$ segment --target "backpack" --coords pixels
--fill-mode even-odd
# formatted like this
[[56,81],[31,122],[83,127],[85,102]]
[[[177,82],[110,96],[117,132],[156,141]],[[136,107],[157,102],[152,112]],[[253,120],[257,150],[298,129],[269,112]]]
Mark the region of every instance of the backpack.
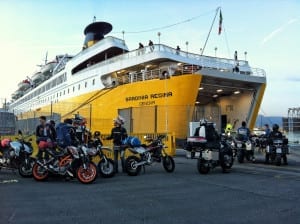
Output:
[[129,136],[125,139],[124,139],[122,143],[126,145],[129,145],[133,147],[139,147],[141,145],[141,141],[136,137],[132,136]]
[[57,139],[57,143],[60,147],[64,147],[69,146],[72,144],[72,140],[70,132],[72,128],[72,126],[65,123],[61,123],[57,125],[56,129]]

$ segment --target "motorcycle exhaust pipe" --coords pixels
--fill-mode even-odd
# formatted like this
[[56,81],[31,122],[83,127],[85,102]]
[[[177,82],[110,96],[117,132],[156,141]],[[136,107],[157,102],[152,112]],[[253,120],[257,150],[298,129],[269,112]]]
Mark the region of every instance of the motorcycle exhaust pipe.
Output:
[[140,162],[135,164],[136,167],[139,166],[143,165],[147,163],[146,161],[142,161]]

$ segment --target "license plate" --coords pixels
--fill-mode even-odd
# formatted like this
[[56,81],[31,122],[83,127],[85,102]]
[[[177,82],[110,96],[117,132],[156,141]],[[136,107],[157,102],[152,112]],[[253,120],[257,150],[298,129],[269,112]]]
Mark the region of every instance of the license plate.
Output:
[[282,149],[280,148],[276,148],[276,153],[282,153]]

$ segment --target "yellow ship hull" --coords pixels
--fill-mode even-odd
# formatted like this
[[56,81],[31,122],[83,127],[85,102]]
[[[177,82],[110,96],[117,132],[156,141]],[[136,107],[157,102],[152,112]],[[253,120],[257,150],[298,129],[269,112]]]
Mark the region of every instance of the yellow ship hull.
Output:
[[130,123],[129,132],[138,133],[172,133],[179,137],[185,137],[187,133],[188,123],[191,119],[202,76],[198,74],[188,74],[190,75],[173,76],[167,79],[156,79],[121,85],[114,88],[95,91],[68,99],[63,101],[59,101],[47,106],[42,107],[34,111],[22,114],[22,119],[36,117],[42,115],[51,116],[55,114],[59,116],[62,121],[65,118],[69,118],[78,113],[87,118],[88,126],[92,131],[99,130],[103,133],[110,133],[112,126],[112,119],[124,111],[130,111],[130,118],[125,116],[126,122],[125,126]]

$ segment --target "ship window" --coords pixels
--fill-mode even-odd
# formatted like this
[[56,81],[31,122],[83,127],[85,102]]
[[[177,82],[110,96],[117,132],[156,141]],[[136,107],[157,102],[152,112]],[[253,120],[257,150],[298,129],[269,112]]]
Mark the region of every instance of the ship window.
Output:
[[69,94],[69,89],[68,87],[67,93]]
[[62,92],[60,92],[60,97],[62,94]]
[[58,94],[57,92],[57,96],[58,98]]
[[63,92],[63,95],[65,95],[65,89]]
[[85,89],[87,86],[87,82],[85,82]]
[[78,90],[80,90],[80,83],[78,86]]
[[75,86],[73,86],[73,93],[75,90]]
[[95,85],[95,80],[94,78],[92,84]]

